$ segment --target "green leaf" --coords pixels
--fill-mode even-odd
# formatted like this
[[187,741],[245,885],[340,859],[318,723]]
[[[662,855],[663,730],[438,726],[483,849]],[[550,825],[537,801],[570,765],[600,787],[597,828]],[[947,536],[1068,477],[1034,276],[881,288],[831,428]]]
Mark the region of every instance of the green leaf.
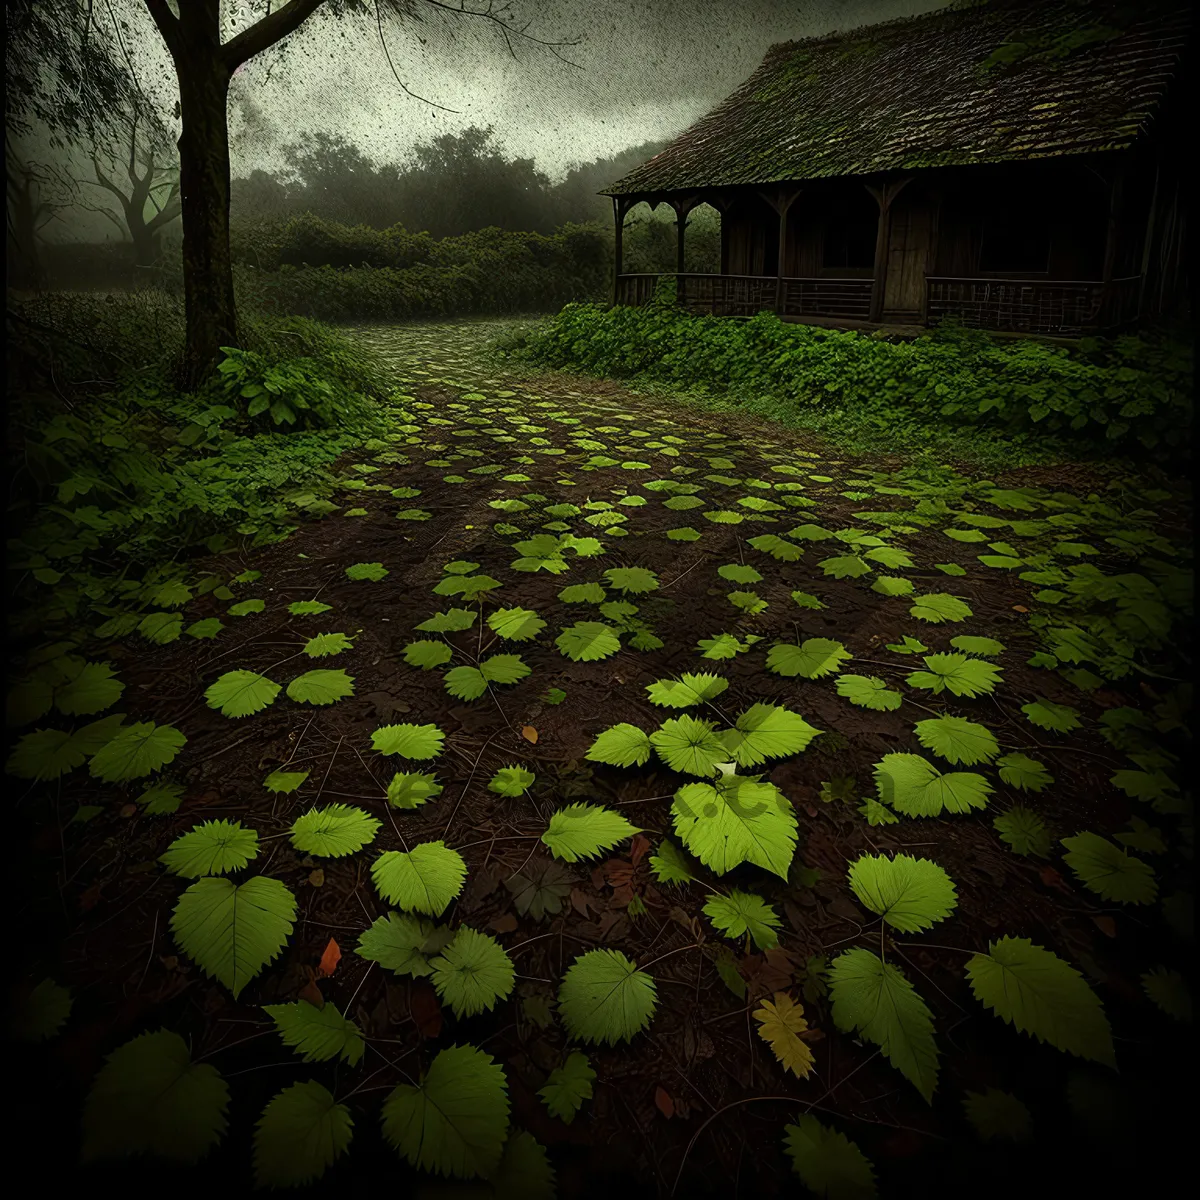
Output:
[[298,1002],[263,1006],[263,1010],[273,1019],[285,1045],[297,1050],[305,1063],[325,1061],[339,1056],[352,1067],[361,1061],[365,1048],[361,1032],[355,1023],[342,1015],[333,1003],[327,1002],[319,1008],[302,999]]
[[102,711],[118,701],[125,689],[125,685],[113,677],[114,673],[111,664],[85,662],[74,677],[54,690],[54,705],[62,713],[68,715],[91,715]]
[[857,706],[876,711],[893,711],[901,706],[902,700],[902,693],[888,688],[885,680],[880,677],[852,674],[840,676],[836,682],[836,692]]
[[413,1166],[450,1177],[463,1179],[491,1175],[499,1165],[509,1126],[509,1106],[503,1069],[491,1057],[473,1046],[452,1046],[439,1052],[419,1086],[400,1084],[389,1095],[382,1109],[383,1137]]
[[365,959],[378,962],[381,966],[397,975],[424,977],[432,973],[431,957],[438,952],[454,937],[448,928],[435,926],[432,922],[413,915],[391,912],[376,920],[360,937],[356,953]]
[[668,839],[664,838],[660,843],[656,854],[650,856],[648,863],[656,881],[663,884],[684,884],[698,879],[691,871],[687,858],[681,849]]
[[620,723],[601,732],[586,753],[585,758],[590,761],[625,767],[644,765],[649,759],[652,748],[651,737],[633,724]]
[[751,584],[759,582],[763,579],[763,575],[751,566],[740,564],[726,564],[717,568],[719,577],[730,582],[745,584]]
[[791,599],[801,608],[812,610],[821,610],[826,607],[819,598],[812,594],[805,591],[798,590],[791,592]]
[[452,608],[443,613],[438,613],[415,626],[415,631],[441,633],[458,632],[468,629],[474,624],[477,614],[474,610]]
[[729,752],[715,733],[711,723],[685,715],[664,721],[660,729],[649,735],[649,739],[664,762],[674,770],[694,775],[710,776],[716,773],[718,763],[727,761]]
[[842,662],[853,657],[841,642],[823,638],[809,638],[798,645],[785,643],[776,644],[768,653],[766,666],[774,673],[788,678],[798,676],[808,679],[819,679],[840,671]]
[[438,917],[461,891],[467,875],[467,868],[460,854],[439,840],[416,844],[409,852],[386,851],[371,865],[372,878],[381,897],[400,909]]
[[94,754],[89,765],[89,772],[94,777],[110,783],[127,781],[148,775],[172,761],[187,741],[186,737],[174,727],[147,722],[124,727]]
[[343,857],[356,852],[371,843],[382,823],[360,808],[339,803],[319,809],[311,809],[296,819],[289,830],[293,847],[302,854],[334,858]]
[[569,862],[595,857],[604,851],[612,848],[627,837],[640,832],[626,818],[604,807],[582,803],[576,803],[554,812],[541,839],[556,858]]
[[396,754],[412,760],[427,760],[437,757],[442,751],[445,736],[436,725],[397,724],[376,729],[372,735],[372,746],[377,752],[387,755]]
[[774,534],[763,534],[747,540],[747,544],[779,561],[794,562],[803,557],[804,550]]
[[148,815],[168,815],[177,811],[180,805],[184,790],[181,784],[169,782],[159,782],[145,789],[134,801],[143,808]]
[[387,569],[380,562],[360,563],[349,566],[345,570],[346,577],[354,581],[380,581],[388,575]]
[[785,1126],[785,1146],[795,1172],[806,1188],[816,1196],[832,1200],[870,1200],[878,1194],[872,1165],[856,1144],[840,1133],[820,1123],[815,1117],[806,1114],[799,1117],[796,1124]]
[[310,1080],[285,1087],[268,1102],[256,1126],[254,1144],[254,1178],[257,1187],[281,1188],[302,1186],[321,1178],[329,1167],[348,1150],[354,1128],[349,1107],[335,1102],[331,1093],[318,1082]]
[[273,703],[281,690],[280,686],[261,674],[249,670],[239,669],[224,673],[206,690],[205,696],[208,707],[219,710],[226,717],[239,718],[254,714]]
[[1105,899],[1124,904],[1150,904],[1157,898],[1157,886],[1153,867],[1093,832],[1084,832],[1061,840],[1068,852],[1063,858],[1083,885]]
[[720,735],[720,739],[735,762],[744,767],[759,765],[770,758],[781,757],[804,751],[813,740],[824,732],[810,725],[799,715],[781,706],[765,704],[755,704],[739,715],[733,728]]
[[564,975],[558,995],[559,1012],[569,1036],[579,1041],[615,1044],[623,1040],[629,1041],[649,1023],[657,1004],[655,984],[651,976],[638,970],[633,962],[620,952],[609,949],[596,949],[577,957]]
[[287,772],[280,769],[271,773],[263,782],[263,786],[272,793],[281,794],[290,794],[296,791],[309,776],[310,771],[294,772]]
[[1037,793],[1042,791],[1053,782],[1053,778],[1041,762],[1023,754],[1014,752],[1003,756],[996,760],[1001,781],[1013,787]]
[[872,797],[864,798],[857,811],[867,819],[868,824],[872,827],[898,823],[899,819],[894,813],[878,800]]
[[788,531],[787,536],[795,539],[819,541],[825,540],[835,537],[832,532],[814,524],[806,523]]
[[1048,857],[1051,845],[1051,838],[1042,818],[1032,811],[1019,805],[1015,805],[1006,812],[994,818],[993,825],[1000,837],[1015,853],[1028,857]]
[[218,1144],[227,1128],[228,1086],[218,1070],[209,1063],[193,1063],[186,1043],[178,1033],[161,1030],[136,1036],[109,1055],[93,1083],[84,1105],[82,1158],[85,1163],[150,1154],[184,1165],[197,1162]]
[[752,616],[758,615],[768,607],[768,602],[764,600],[753,591],[733,591],[728,594],[729,601],[736,607]]
[[943,593],[934,593],[916,597],[913,605],[909,611],[911,616],[932,623],[955,622],[961,621],[973,615],[972,611],[966,603],[951,595]]
[[555,1172],[549,1161],[545,1148],[526,1131],[521,1130],[511,1134],[505,1144],[500,1165],[489,1180],[494,1200],[555,1200]]
[[258,855],[258,832],[246,828],[236,821],[216,820],[204,822],[174,840],[159,860],[174,874],[190,879],[227,874],[241,869]]
[[686,784],[676,792],[672,807],[674,829],[689,851],[716,873],[724,874],[743,862],[751,862],[786,879],[795,848],[797,823],[791,804],[773,784],[756,779],[731,776],[721,779],[717,787],[707,783]]
[[496,589],[501,586],[501,581],[487,575],[474,575],[470,576],[449,576],[441,580],[433,589],[436,595],[459,596],[468,601],[474,600],[480,595]]
[[886,644],[886,649],[898,654],[906,655],[915,654],[923,654],[930,649],[918,640],[904,634],[901,642]]
[[988,657],[999,655],[1005,649],[1004,644],[992,638],[967,635],[959,635],[951,639],[950,644],[953,648],[963,653]]
[[983,1141],[1010,1141],[1016,1143],[1028,1142],[1032,1135],[1032,1121],[1028,1108],[1016,1097],[1009,1092],[989,1087],[984,1093],[967,1092],[964,1101],[964,1108],[968,1119]]
[[903,933],[922,932],[949,916],[957,904],[954,883],[942,868],[928,859],[899,854],[894,857],[862,855],[849,867],[848,878],[851,888],[864,906],[881,917],[889,925]]
[[973,765],[993,759],[999,752],[999,745],[994,735],[985,725],[952,715],[921,720],[913,727],[921,745],[956,765]]
[[406,664],[426,670],[443,665],[453,657],[452,648],[444,642],[432,640],[418,640],[407,644],[403,651],[403,657]]
[[331,606],[315,600],[290,602],[288,612],[293,615],[314,615],[332,610]]
[[912,672],[906,680],[909,686],[931,690],[935,695],[947,690],[956,696],[972,697],[991,693],[999,681],[1002,668],[990,663],[961,654],[932,654],[922,657],[927,670]]
[[1030,722],[1043,729],[1058,732],[1068,732],[1081,727],[1078,710],[1069,706],[1057,704],[1040,697],[1038,700],[1021,706],[1021,710]]
[[511,994],[515,977],[515,969],[509,956],[494,938],[464,926],[459,928],[453,939],[431,963],[433,983],[441,999],[460,1017],[475,1015],[492,1009],[497,1001]]
[[885,596],[892,597],[913,594],[914,586],[911,580],[887,576],[880,576],[873,582],[871,590]]
[[935,766],[919,755],[900,752],[887,754],[875,765],[874,775],[880,801],[904,815],[915,817],[935,817],[944,812],[965,813],[975,808],[984,808],[993,789],[983,776],[969,772],[942,773]]
[[857,578],[870,573],[872,569],[871,565],[858,555],[851,554],[835,556],[823,560],[819,563],[825,576],[836,579]]
[[828,967],[827,973],[834,1024],[843,1032],[855,1033],[876,1044],[897,1069],[914,1084],[927,1103],[932,1103],[938,1072],[938,1052],[934,1041],[932,1016],[928,1007],[899,969],[865,949],[856,947],[841,953]]
[[575,662],[590,662],[609,657],[620,650],[620,641],[616,630],[602,622],[584,621],[568,626],[555,640],[555,645],[564,656]]
[[70,1015],[73,1004],[69,989],[48,978],[27,991],[22,990],[14,1000],[8,1016],[8,1033],[14,1039],[27,1042],[38,1042],[47,1040],[57,1034]]
[[591,583],[570,585],[560,590],[557,597],[559,601],[566,603],[593,603],[598,604],[605,601],[607,594],[604,588],[596,582]]
[[1026,939],[1006,936],[990,944],[988,953],[974,954],[965,968],[974,995],[983,1005],[1016,1028],[1063,1051],[1116,1068],[1110,1027],[1100,1002],[1077,970],[1049,951]]
[[351,648],[353,644],[352,639],[346,634],[338,632],[334,633],[319,634],[307,640],[302,652],[306,655],[313,658],[332,656]]
[[170,923],[178,946],[196,962],[203,972],[228,987],[236,1000],[245,986],[278,956],[292,931],[297,904],[291,891],[279,880],[258,875],[237,887],[227,878],[210,877],[197,880],[180,896]]
[[731,889],[728,895],[713,895],[704,903],[703,910],[715,927],[729,938],[736,940],[748,934],[760,951],[778,946],[777,928],[781,925],[781,919],[772,907],[756,894]]
[[531,610],[518,607],[498,609],[490,615],[487,622],[490,628],[505,640],[516,641],[528,641],[536,637],[546,626],[546,622]]
[[179,614],[161,613],[151,613],[142,619],[138,626],[138,632],[155,644],[162,645],[168,644],[178,638],[182,630],[182,618]]
[[551,1116],[557,1117],[568,1124],[572,1122],[585,1100],[591,1099],[596,1075],[586,1054],[579,1051],[572,1051],[561,1066],[551,1071],[546,1083],[538,1092]]
[[684,673],[679,680],[659,680],[646,686],[646,691],[650,702],[663,707],[684,708],[704,703],[723,693],[729,687],[727,679],[711,674],[694,674]]
[[6,764],[6,771],[19,778],[41,781],[55,779],[82,765],[87,757],[69,732],[60,730],[38,730],[21,737]]
[[658,577],[654,572],[642,567],[619,567],[606,570],[604,574],[610,586],[626,594],[642,595],[657,590],[659,585]]
[[240,601],[230,606],[227,613],[237,617],[256,614],[265,610],[265,601],[256,598]]
[[516,797],[524,794],[535,781],[537,775],[518,765],[514,765],[502,768],[496,772],[487,785],[489,790],[503,796]]
[[705,659],[721,660],[734,658],[737,654],[746,652],[760,638],[750,635],[740,640],[735,634],[722,633],[698,641],[697,648]]
[[316,669],[304,673],[292,680],[287,689],[287,697],[296,702],[324,706],[354,694],[354,679],[342,669]]
[[1186,982],[1179,972],[1157,967],[1141,976],[1141,981],[1144,992],[1153,1003],[1165,1013],[1180,1022],[1191,1023],[1193,1016],[1193,1007],[1191,994]]

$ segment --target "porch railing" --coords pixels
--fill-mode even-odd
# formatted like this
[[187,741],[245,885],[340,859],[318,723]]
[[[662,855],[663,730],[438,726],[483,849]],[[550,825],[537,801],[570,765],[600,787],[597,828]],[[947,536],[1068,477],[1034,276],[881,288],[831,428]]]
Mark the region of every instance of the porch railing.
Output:
[[948,316],[968,326],[993,330],[1073,337],[1130,323],[1138,314],[1141,276],[1110,281],[1061,281],[928,277],[927,320],[931,323]]
[[[752,316],[765,309],[775,311],[779,280],[774,276],[726,275],[692,273],[663,273],[659,274],[623,274],[617,279],[616,303],[636,306],[646,304],[653,298],[659,279],[676,279],[676,301],[692,313],[725,316]],[[872,283],[870,279],[785,278],[783,280],[781,314],[787,316],[822,316],[864,321],[868,318]]]

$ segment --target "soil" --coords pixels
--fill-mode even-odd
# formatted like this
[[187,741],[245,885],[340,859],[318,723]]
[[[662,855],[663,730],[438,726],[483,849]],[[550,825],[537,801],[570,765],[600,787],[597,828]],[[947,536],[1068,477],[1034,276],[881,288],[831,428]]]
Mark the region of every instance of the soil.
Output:
[[[847,498],[855,473],[902,465],[840,458],[809,438],[664,408],[607,381],[511,373],[470,358],[471,326],[455,341],[433,327],[398,345],[421,433],[363,480],[420,493],[398,501],[385,490],[344,492],[344,509],[261,551],[190,563],[190,574],[262,572],[236,596],[264,598],[265,612],[238,618],[210,594],[187,605],[184,623],[218,615],[228,627],[214,640],[152,646],[133,637],[103,650],[127,686],[119,710],[184,730],[188,742],[167,773],[187,786],[177,813],[150,817],[132,803],[145,781],[117,789],[74,772],[37,808],[14,791],[22,818],[12,871],[23,887],[9,936],[41,949],[38,968],[72,989],[75,1009],[60,1038],[13,1052],[23,1103],[18,1140],[48,1142],[55,1152],[38,1170],[47,1185],[73,1181],[78,1106],[106,1054],[143,1030],[175,1029],[232,1082],[228,1134],[219,1149],[187,1173],[136,1162],[90,1168],[79,1180],[130,1190],[164,1183],[174,1192],[249,1191],[252,1128],[267,1101],[284,1085],[313,1077],[352,1099],[354,1143],[313,1190],[382,1183],[405,1194],[452,1195],[410,1169],[379,1135],[379,1105],[447,1045],[471,1043],[495,1057],[507,1074],[513,1121],[548,1148],[562,1198],[612,1195],[774,1197],[801,1191],[783,1149],[784,1126],[806,1111],[849,1136],[874,1163],[882,1196],[1034,1193],[1095,1187],[1101,1195],[1174,1169],[1183,1111],[1174,1098],[1183,1029],[1146,1001],[1138,976],[1152,964],[1178,965],[1183,953],[1153,907],[1106,905],[1057,860],[1018,857],[998,837],[991,818],[1016,800],[1036,806],[1055,840],[1084,829],[1110,833],[1145,812],[1107,782],[1127,762],[1094,731],[1103,707],[1151,702],[1130,678],[1085,696],[1056,674],[1029,667],[1031,585],[975,562],[978,545],[951,543],[935,528],[901,538],[917,593],[950,591],[974,612],[963,624],[924,625],[861,579],[831,580],[817,569],[823,543],[794,563],[776,562],[746,546],[747,538],[810,520],[829,529],[862,528],[853,512],[912,506],[911,497]],[[730,679],[718,708],[729,715],[755,702],[786,704],[824,732],[806,751],[762,768],[797,809],[800,840],[788,882],[743,865],[719,882],[757,891],[785,917],[778,948],[761,955],[722,938],[703,915],[704,887],[655,884],[647,861],[670,825],[673,772],[592,765],[583,757],[599,731],[621,721],[651,729],[672,713],[648,703],[645,684],[702,669]],[[492,1012],[460,1020],[441,1007],[429,981],[394,976],[353,953],[360,933],[388,909],[369,877],[375,852],[434,839],[459,849],[470,869],[466,888],[441,920],[491,933],[515,960],[519,984]],[[218,817],[257,829],[263,849],[252,871],[282,880],[299,899],[295,930],[285,950],[235,1000],[173,944],[169,915],[185,884],[156,861],[180,833]],[[752,1010],[780,990],[802,1000],[809,956],[831,956],[860,944],[900,965],[933,1011],[942,1069],[932,1105],[876,1050],[834,1028],[825,997],[803,998],[817,1068],[807,1081],[785,1073],[757,1032]],[[570,521],[607,548],[563,575],[513,573],[512,537],[492,531],[498,519],[534,533],[545,517],[494,511],[488,501],[536,491],[553,502],[616,501],[678,465],[734,478],[802,478],[815,507],[781,512],[777,523],[714,524],[647,491],[645,506],[623,506],[631,537]],[[911,726],[934,710],[984,721],[1004,746],[1044,761],[1056,783],[1034,799],[999,785],[985,813],[870,827],[856,808],[883,753],[919,749]],[[962,971],[966,957],[1004,934],[1030,938],[1077,965],[1102,999],[1116,1036],[1119,1076],[1018,1034],[975,1002]],[[571,1125],[551,1117],[536,1094],[569,1045],[561,1025],[534,1019],[573,958],[600,945],[653,965],[659,1004],[648,1031],[617,1047],[586,1047],[598,1077],[594,1097]],[[535,642],[500,644],[484,624],[448,639],[472,655],[519,651],[533,674],[466,704],[446,693],[441,672],[406,666],[401,654],[419,622],[459,601],[432,594],[445,563],[465,558],[504,583],[494,602],[533,608],[550,626]],[[573,889],[561,913],[539,922],[517,912],[505,880],[550,858],[539,837],[555,808],[581,799],[625,813],[644,833],[591,863],[563,864]],[[837,638],[856,656],[844,669],[883,676],[906,696],[894,713],[855,708],[826,680],[784,679],[763,670],[763,646],[723,663],[699,658],[697,640],[735,627],[769,636]],[[931,857],[956,881],[958,909],[930,934],[888,938],[846,884],[847,865],[864,853]],[[597,615],[592,606],[559,602],[559,590],[625,564],[655,571],[659,590],[635,600],[664,647],[570,663],[552,644],[557,629]],[[884,648],[907,632],[939,652],[964,631],[1002,640],[1003,684],[993,696],[961,701],[901,687],[919,661]],[[253,669],[281,682],[312,666],[342,667],[356,680],[354,696],[320,709],[281,698],[259,714],[235,721],[206,706],[204,691],[226,669]],[[361,1066],[304,1063],[284,1046],[259,1007],[314,993],[357,1021],[369,1048]],[[403,722],[437,723],[446,751],[431,765],[445,791],[415,811],[388,809],[386,782],[402,764],[370,749],[376,727]],[[294,851],[284,835],[301,812],[330,801],[361,806],[384,822],[372,846],[347,858],[315,861]],[[965,1092],[1011,1090],[1034,1113],[1031,1146],[982,1142],[963,1116]],[[512,404],[545,432],[504,443],[442,434]],[[580,469],[590,455],[568,441],[580,428],[550,414],[632,432],[602,435],[614,457],[653,463],[653,470]],[[1018,711],[1034,695],[1080,708],[1086,726],[1065,739],[1035,728]],[[751,562],[766,578],[751,587],[770,605],[761,618],[741,618],[716,567]],[[316,662],[295,658],[308,636],[337,629],[354,637],[352,650]],[[537,773],[526,796],[502,799],[484,786],[499,768],[515,763]],[[1005,475],[1003,486],[1091,484],[1067,468]],[[723,982],[705,948],[732,949],[747,992],[742,1000]],[[311,772],[298,793],[273,796],[261,781],[279,767]],[[478,447],[505,471],[473,476],[470,457],[437,467],[456,445]],[[703,482],[706,509],[733,509],[750,488]],[[344,569],[365,561],[385,564],[382,581],[350,581]],[[852,777],[852,802],[821,800],[822,783]],[[637,449],[667,434],[682,439],[677,458]],[[318,597],[331,612],[291,617],[287,603]],[[803,466],[805,475],[770,476],[766,455]],[[696,542],[668,541],[664,531],[688,524],[703,532]],[[794,588],[820,595],[820,612],[794,606]],[[342,956],[329,977],[317,971],[332,939]],[[91,822],[67,823],[76,804],[102,807]],[[424,521],[395,519],[410,504],[432,514]],[[953,560],[968,573],[951,579],[933,566]]]

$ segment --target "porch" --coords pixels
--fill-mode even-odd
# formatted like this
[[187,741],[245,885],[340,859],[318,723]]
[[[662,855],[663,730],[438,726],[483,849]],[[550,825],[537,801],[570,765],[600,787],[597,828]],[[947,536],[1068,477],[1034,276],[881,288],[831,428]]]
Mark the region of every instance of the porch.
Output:
[[1076,338],[1117,329],[1135,322],[1141,305],[1142,275],[1133,275],[1105,282],[925,276],[923,304],[900,319],[889,312],[872,319],[872,295],[875,284],[871,278],[800,278],[772,275],[670,273],[617,275],[613,302],[636,307],[650,303],[661,279],[676,281],[675,304],[696,315],[751,317],[766,309],[786,320],[838,328],[914,332],[950,317],[967,327],[1018,334]]

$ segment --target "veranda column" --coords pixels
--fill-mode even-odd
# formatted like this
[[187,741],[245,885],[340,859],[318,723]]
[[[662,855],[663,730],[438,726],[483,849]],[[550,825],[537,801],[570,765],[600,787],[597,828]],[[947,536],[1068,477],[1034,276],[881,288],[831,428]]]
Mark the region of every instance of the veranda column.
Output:
[[618,302],[620,291],[620,278],[623,268],[623,224],[627,209],[625,196],[612,196],[615,227],[615,257],[612,300],[614,307]]
[[890,211],[892,203],[911,177],[884,183],[878,185],[864,184],[880,207],[875,252],[873,282],[868,320],[872,323],[879,323],[882,317],[887,271],[887,262],[890,234]]
[[676,269],[676,303],[682,305],[685,301],[685,285],[682,278],[685,268],[685,231],[687,223],[687,216],[697,203],[695,197],[689,196],[668,201],[676,215],[677,238]]
[[787,246],[787,218],[790,208],[801,192],[801,187],[789,187],[781,185],[774,193],[758,192],[777,213],[779,218],[777,268],[774,310],[781,317],[784,312],[784,286],[785,258]]

